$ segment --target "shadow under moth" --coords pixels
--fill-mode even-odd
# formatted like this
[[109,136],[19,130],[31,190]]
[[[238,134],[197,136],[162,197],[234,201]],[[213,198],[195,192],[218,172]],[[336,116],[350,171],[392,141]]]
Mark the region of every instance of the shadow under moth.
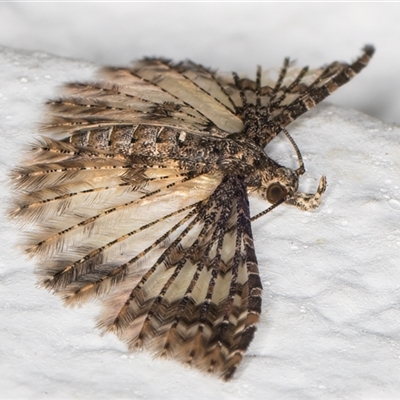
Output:
[[[231,378],[253,338],[261,310],[262,290],[250,223],[283,203],[307,210],[317,207],[326,188],[326,180],[323,176],[315,193],[298,193],[298,179],[305,171],[300,151],[285,127],[351,79],[367,65],[374,52],[373,46],[365,46],[362,55],[351,64],[335,62],[319,69],[295,68],[287,58],[275,79],[259,67],[253,80],[233,74],[225,75],[190,61],[176,63],[160,58],[146,58],[127,68],[104,68],[93,82],[66,84],[61,98],[47,102],[47,117],[42,124],[43,136],[33,148],[28,161],[14,170],[12,176],[17,195],[11,215],[27,227],[26,252],[37,259],[37,272],[42,286],[60,296],[66,305],[77,305],[96,297],[104,307],[97,324],[104,332],[113,332],[128,345],[130,350],[147,349],[154,355],[172,358],[227,380]],[[297,155],[299,166],[295,171],[280,165],[268,156],[263,148],[279,134],[286,135]],[[261,213],[251,216],[248,195],[258,195],[271,204]]]

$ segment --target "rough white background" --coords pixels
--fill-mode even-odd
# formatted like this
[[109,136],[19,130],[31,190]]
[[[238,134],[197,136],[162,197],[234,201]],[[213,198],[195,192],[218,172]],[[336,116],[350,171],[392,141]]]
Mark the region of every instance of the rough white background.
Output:
[[[257,63],[267,68],[279,66],[286,55],[296,58],[300,65],[318,66],[335,59],[352,60],[364,43],[373,43],[378,50],[370,66],[329,100],[346,108],[323,106],[292,125],[290,129],[304,155],[308,174],[302,180],[302,190],[314,190],[321,174],[327,174],[329,186],[320,210],[309,214],[283,205],[272,214],[254,223],[254,234],[265,293],[261,323],[255,339],[234,380],[227,384],[171,362],[154,360],[146,353],[128,355],[124,346],[112,336],[99,337],[93,326],[97,309],[95,304],[79,309],[64,309],[56,298],[35,287],[32,262],[24,259],[14,247],[18,242],[18,231],[2,217],[0,226],[0,398],[177,399],[394,399],[400,397],[400,228],[400,129],[349,109],[354,108],[388,122],[399,121],[400,86],[399,71],[400,53],[396,51],[400,36],[399,4],[233,3],[0,3],[0,44],[6,46],[0,49],[0,150],[1,208],[6,209],[10,197],[7,179],[8,170],[22,159],[21,149],[35,136],[35,124],[39,121],[44,101],[56,93],[57,86],[66,81],[89,78],[96,69],[92,63],[123,64],[146,55],[161,55],[175,59],[190,58],[205,65],[252,74]],[[295,166],[291,148],[278,138],[270,152],[288,166]],[[38,52],[20,52],[15,49],[30,49]],[[60,55],[70,59],[54,57],[43,52]]]

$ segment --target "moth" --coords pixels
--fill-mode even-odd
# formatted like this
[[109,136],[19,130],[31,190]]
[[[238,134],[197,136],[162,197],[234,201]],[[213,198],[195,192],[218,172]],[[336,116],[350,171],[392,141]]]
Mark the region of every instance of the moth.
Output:
[[[65,84],[62,97],[48,102],[46,118],[41,129],[44,135],[33,147],[28,161],[13,171],[16,200],[10,215],[25,225],[27,254],[37,259],[40,285],[61,297],[66,305],[79,305],[90,299],[98,299],[104,307],[97,324],[103,332],[114,332],[131,350],[146,349],[157,356],[172,358],[227,380],[231,378],[253,338],[261,310],[262,289],[250,223],[282,204],[293,205],[304,211],[319,206],[327,182],[323,175],[315,193],[298,193],[298,182],[305,169],[299,149],[286,129],[289,124],[359,73],[368,63],[374,52],[373,46],[365,46],[362,55],[351,64],[335,62],[318,69],[296,69],[286,58],[276,80],[258,66],[255,81],[234,73],[225,75],[190,61],[176,63],[160,58],[146,58],[127,68],[104,68],[93,82]],[[270,158],[263,148],[279,134],[286,135],[297,155],[299,165],[297,169],[286,168]],[[267,206],[263,212],[251,216],[248,195],[264,198]]]

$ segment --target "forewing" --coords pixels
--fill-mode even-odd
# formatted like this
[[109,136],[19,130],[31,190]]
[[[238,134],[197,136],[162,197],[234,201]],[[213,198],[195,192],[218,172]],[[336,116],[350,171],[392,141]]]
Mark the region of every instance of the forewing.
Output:
[[261,284],[253,245],[246,188],[242,180],[236,177],[226,177],[210,197],[197,205],[192,215],[185,221],[180,232],[166,248],[159,258],[148,264],[148,270],[139,281],[133,268],[132,275],[128,275],[123,283],[115,287],[106,300],[104,310],[99,325],[106,330],[115,332],[122,340],[126,341],[131,349],[145,348],[157,355],[176,359],[205,371],[212,372],[226,379],[231,377],[253,337],[261,306]]
[[[271,109],[270,115],[270,119],[273,124],[281,129],[323,100],[332,93],[351,79],[363,69],[369,62],[374,52],[373,46],[365,46],[363,54],[351,64],[335,62],[319,70],[315,79],[311,79],[309,83],[301,81],[290,90],[287,99],[284,98],[280,104],[283,109],[277,110]],[[270,106],[274,107],[274,101],[271,102]]]
[[[264,116],[265,125],[264,129],[260,129],[260,133],[264,136],[261,141],[261,145],[264,146],[289,124],[294,120],[323,100],[342,85],[346,83],[362,70],[369,62],[375,50],[372,46],[365,46],[363,54],[351,64],[339,62],[334,62],[324,67],[311,70],[306,67],[302,69],[291,66],[290,59],[286,59],[282,68],[279,73],[273,70],[268,70],[262,73],[260,67],[257,72],[257,79],[240,78],[234,74],[233,77],[227,76],[219,76],[218,81],[235,104],[236,108],[246,114],[246,110],[253,106],[257,109],[256,114]],[[242,134],[246,136],[249,134],[244,130]],[[240,132],[237,137],[241,136]]]

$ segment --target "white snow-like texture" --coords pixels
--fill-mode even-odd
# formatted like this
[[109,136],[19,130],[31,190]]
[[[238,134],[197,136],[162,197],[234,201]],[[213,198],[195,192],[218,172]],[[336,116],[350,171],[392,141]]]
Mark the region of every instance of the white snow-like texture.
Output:
[[[79,309],[64,308],[58,298],[35,286],[34,265],[17,247],[20,236],[18,229],[3,216],[0,223],[1,247],[0,264],[0,398],[31,399],[219,399],[396,399],[400,395],[400,129],[354,111],[323,104],[291,125],[289,129],[302,152],[307,170],[301,181],[301,191],[314,191],[322,174],[327,175],[328,187],[320,208],[314,212],[304,212],[284,204],[252,225],[264,290],[262,318],[254,340],[233,380],[226,383],[175,362],[155,359],[148,352],[128,354],[125,346],[112,335],[100,336],[94,327],[98,306],[92,302]],[[8,175],[10,170],[23,161],[24,151],[35,138],[46,100],[57,95],[57,87],[66,82],[93,78],[97,67],[93,64],[54,57],[44,53],[19,52],[0,47],[0,118],[1,208],[4,215],[12,197]],[[278,161],[289,167],[296,168],[294,152],[285,139],[278,137],[266,148]],[[265,204],[257,202],[252,212],[265,208]],[[363,72],[354,79],[363,80]]]

